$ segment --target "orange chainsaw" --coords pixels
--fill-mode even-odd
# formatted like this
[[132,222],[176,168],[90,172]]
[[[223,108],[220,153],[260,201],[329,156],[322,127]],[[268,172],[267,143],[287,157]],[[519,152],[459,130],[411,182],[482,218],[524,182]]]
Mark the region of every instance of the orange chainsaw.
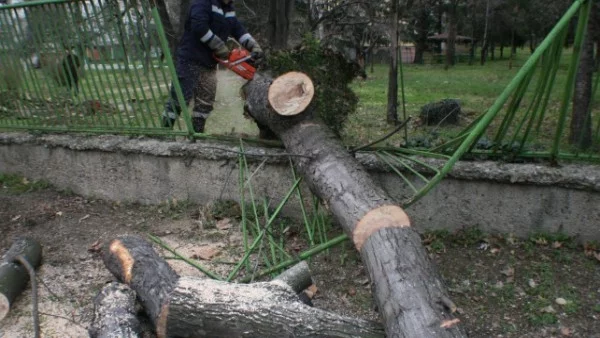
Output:
[[252,64],[253,59],[253,55],[248,51],[242,48],[234,48],[230,53],[228,59],[224,60],[216,58],[219,63],[225,67],[231,70],[243,78],[247,80],[252,80],[256,72],[256,68]]

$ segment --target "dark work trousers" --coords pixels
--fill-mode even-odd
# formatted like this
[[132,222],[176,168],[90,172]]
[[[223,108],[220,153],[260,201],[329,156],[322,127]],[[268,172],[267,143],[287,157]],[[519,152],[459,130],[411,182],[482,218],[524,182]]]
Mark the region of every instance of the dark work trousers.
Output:
[[[192,118],[198,118],[207,119],[211,112],[215,101],[217,84],[216,73],[216,69],[209,69],[189,60],[179,59],[177,63],[176,71],[183,94],[186,105],[189,105],[190,101],[194,98],[194,103],[191,115]],[[172,120],[176,120],[182,110],[177,97],[174,86],[171,84],[170,98],[165,105],[165,110],[162,116]]]

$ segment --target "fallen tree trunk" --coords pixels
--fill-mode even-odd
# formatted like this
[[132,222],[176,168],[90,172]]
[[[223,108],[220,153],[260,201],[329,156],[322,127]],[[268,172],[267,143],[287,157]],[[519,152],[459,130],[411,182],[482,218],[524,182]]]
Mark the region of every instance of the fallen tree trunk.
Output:
[[334,134],[316,118],[311,103],[314,92],[311,80],[302,73],[287,73],[273,81],[270,77],[258,75],[244,86],[245,112],[261,124],[270,128],[283,142],[288,152],[297,155],[293,159],[299,171],[314,193],[322,198],[346,233],[351,237],[367,268],[374,286],[374,295],[385,324],[387,337],[461,337],[465,335],[452,314],[456,308],[448,298],[443,281],[430,261],[418,235],[411,227],[408,216],[372,179],[356,160],[352,157]]
[[40,243],[33,239],[24,237],[17,239],[5,254],[0,262],[0,320],[7,316],[10,309],[11,305],[18,295],[27,287],[30,277],[26,268],[19,261],[19,256],[30,264],[32,268],[36,268],[40,265],[42,257],[42,249]]
[[89,332],[91,338],[108,338],[112,337],[127,338],[136,338],[141,337],[141,328],[140,323],[136,316],[135,306],[136,298],[135,292],[125,284],[113,282],[105,285],[97,296],[94,301],[94,318],[91,326]]
[[[105,265],[120,281],[129,285],[137,294],[147,314],[156,327],[158,337],[251,337],[270,338],[303,337],[384,337],[383,327],[376,323],[343,316],[306,306],[300,302],[295,290],[283,281],[292,276],[305,276],[301,268],[287,275],[284,279],[266,283],[238,284],[188,277],[179,277],[171,267],[153,249],[149,243],[136,236],[124,236],[110,242],[103,251]],[[307,283],[296,281],[301,280],[307,281],[305,277],[291,278],[295,287]]]

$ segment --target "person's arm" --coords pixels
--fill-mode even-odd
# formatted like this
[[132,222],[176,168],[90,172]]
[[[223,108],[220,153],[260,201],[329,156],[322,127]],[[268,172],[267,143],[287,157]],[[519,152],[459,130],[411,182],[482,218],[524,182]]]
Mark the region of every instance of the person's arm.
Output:
[[190,9],[191,29],[194,34],[199,38],[201,42],[206,44],[210,48],[211,48],[217,57],[221,59],[227,59],[229,55],[229,50],[225,44],[217,35],[213,33],[209,26],[212,9],[212,5],[210,0],[201,0],[193,3]]
[[233,5],[230,5],[229,9],[225,13],[226,18],[230,20],[230,22],[233,26],[233,31],[232,35],[239,43],[251,52],[258,54],[262,57],[263,53],[262,49],[255,40],[252,36],[241,23],[237,18],[235,12]]

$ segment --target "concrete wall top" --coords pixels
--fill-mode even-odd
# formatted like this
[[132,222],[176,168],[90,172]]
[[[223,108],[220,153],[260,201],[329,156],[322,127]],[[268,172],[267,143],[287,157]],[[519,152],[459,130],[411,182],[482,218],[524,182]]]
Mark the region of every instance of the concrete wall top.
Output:
[[[82,151],[96,151],[138,154],[163,157],[176,157],[188,159],[230,160],[237,159],[239,152],[239,146],[233,143],[211,140],[204,140],[191,143],[186,140],[180,141],[135,137],[107,135],[93,136],[84,136],[60,134],[43,134],[39,135],[12,132],[10,133],[0,133],[0,145],[34,145]],[[491,161],[471,162],[464,161],[456,164],[447,177],[460,180],[472,180],[562,187],[572,189],[600,192],[600,165],[564,164],[556,167],[544,164],[515,164]],[[288,155],[284,149],[260,147],[245,144],[245,153],[249,162],[260,162],[288,164]],[[390,172],[389,168],[374,155],[368,153],[362,154],[358,153],[356,157],[369,171]],[[444,161],[431,159],[420,159],[435,167],[441,167]]]

